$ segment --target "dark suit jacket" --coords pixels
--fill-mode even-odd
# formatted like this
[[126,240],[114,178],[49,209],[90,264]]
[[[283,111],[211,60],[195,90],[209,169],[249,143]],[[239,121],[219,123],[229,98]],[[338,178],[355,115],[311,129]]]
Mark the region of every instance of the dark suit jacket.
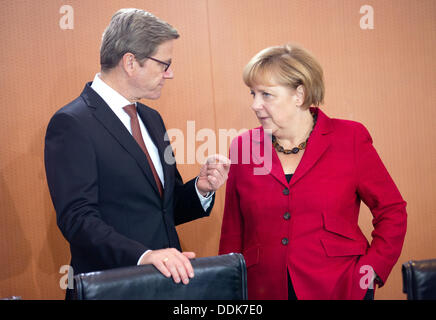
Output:
[[70,245],[72,259],[71,263],[75,274],[124,266],[135,265],[140,257],[146,250],[173,247],[181,250],[175,226],[210,214],[213,203],[205,213],[195,190],[194,179],[184,184],[175,164],[167,164],[164,160],[164,153],[173,154],[169,142],[164,140],[166,130],[162,119],[158,112],[138,102],[138,113],[148,130],[153,141],[158,149],[163,168],[165,183],[163,200],[159,195],[157,187],[145,155],[130,133],[101,97],[92,89],[89,82],[79,97],[58,111],[52,118],[47,129],[45,144],[45,162],[48,185],[57,216],[57,224]]

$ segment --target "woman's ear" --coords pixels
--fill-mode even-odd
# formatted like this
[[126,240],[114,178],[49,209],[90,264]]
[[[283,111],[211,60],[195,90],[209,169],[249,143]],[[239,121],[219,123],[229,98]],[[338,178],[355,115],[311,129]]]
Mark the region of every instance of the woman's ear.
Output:
[[303,105],[305,97],[305,91],[303,85],[299,85],[296,89],[296,100],[297,106],[299,106]]

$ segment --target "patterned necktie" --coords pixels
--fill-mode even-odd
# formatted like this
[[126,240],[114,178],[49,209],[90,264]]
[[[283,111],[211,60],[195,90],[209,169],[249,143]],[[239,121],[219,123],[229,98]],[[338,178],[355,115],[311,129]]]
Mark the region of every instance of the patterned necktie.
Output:
[[140,127],[135,104],[131,104],[123,107],[124,111],[130,116],[131,121],[131,125],[132,135],[145,154],[148,161],[156,183],[161,197],[163,196],[163,187],[160,179],[157,173],[146,147],[141,133]]

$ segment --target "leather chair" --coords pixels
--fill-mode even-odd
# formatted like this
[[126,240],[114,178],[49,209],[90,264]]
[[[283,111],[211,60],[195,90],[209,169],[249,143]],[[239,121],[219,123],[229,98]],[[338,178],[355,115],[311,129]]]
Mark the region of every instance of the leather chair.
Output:
[[403,292],[407,294],[407,300],[436,300],[436,259],[430,259],[432,260],[409,261],[402,265],[403,288]]
[[245,260],[241,254],[231,253],[231,254],[202,258],[198,258],[191,260],[195,275],[187,285],[175,283],[172,278],[166,278],[152,265],[146,265],[127,267],[76,275],[74,279],[74,286],[72,298],[78,300],[187,300],[246,300],[247,296]]

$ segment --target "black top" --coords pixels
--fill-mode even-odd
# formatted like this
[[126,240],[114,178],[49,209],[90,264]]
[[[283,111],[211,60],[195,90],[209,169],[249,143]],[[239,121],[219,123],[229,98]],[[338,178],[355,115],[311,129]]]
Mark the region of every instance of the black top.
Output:
[[[289,273],[288,274],[288,300],[297,300],[297,299],[292,283]],[[289,183],[293,175],[294,174],[285,174],[287,182]]]

